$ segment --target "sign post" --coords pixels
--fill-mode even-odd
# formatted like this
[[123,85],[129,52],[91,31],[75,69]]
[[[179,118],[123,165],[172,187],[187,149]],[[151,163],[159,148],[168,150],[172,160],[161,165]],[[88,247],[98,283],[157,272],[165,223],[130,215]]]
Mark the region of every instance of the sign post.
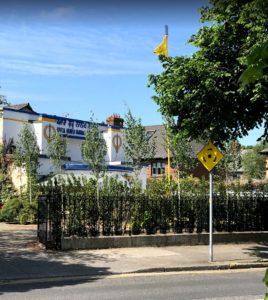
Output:
[[209,262],[213,262],[213,196],[213,175],[211,171],[209,174],[210,189],[209,198]]
[[213,262],[213,177],[212,170],[219,162],[223,157],[223,154],[211,143],[207,143],[197,155],[198,159],[209,172],[209,181],[210,185],[209,190],[209,262]]

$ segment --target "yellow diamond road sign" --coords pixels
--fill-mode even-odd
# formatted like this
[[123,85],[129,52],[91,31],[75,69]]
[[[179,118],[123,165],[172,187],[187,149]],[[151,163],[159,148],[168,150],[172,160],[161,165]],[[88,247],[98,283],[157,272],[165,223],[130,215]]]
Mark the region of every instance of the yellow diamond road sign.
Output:
[[198,160],[199,160],[208,171],[211,171],[219,162],[223,157],[223,154],[211,143],[207,143],[203,148],[197,155]]

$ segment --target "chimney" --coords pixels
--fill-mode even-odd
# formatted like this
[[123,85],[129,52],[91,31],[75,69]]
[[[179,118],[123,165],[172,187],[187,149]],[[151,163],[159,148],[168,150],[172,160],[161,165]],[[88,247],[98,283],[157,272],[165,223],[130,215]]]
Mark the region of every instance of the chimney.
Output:
[[116,126],[123,127],[124,119],[119,116],[121,115],[116,114],[114,114],[110,116],[106,119],[107,124],[112,126]]

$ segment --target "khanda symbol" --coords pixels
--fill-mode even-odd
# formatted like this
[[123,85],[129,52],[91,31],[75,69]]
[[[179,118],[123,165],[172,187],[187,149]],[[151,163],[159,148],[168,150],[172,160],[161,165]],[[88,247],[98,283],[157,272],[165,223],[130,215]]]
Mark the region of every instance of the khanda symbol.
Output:
[[44,136],[47,140],[51,140],[54,136],[56,132],[56,131],[55,127],[50,124],[48,126],[47,124],[44,128]]
[[117,134],[113,137],[112,142],[114,147],[116,151],[117,154],[119,150],[122,145],[122,141],[121,137]]

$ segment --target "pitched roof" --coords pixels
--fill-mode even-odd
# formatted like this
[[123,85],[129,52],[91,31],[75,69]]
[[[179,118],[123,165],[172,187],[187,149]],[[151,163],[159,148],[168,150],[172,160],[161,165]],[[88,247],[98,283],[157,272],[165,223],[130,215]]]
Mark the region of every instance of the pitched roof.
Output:
[[30,112],[34,112],[30,104],[28,103],[23,103],[21,104],[9,105],[5,107],[20,111]]
[[268,154],[268,148],[266,148],[264,149],[259,153],[264,154]]
[[[145,129],[147,134],[155,139],[156,149],[154,158],[162,159],[166,159],[167,157],[166,135],[166,131],[164,125],[152,125],[150,126],[145,126]],[[199,143],[193,142],[191,142],[192,151],[193,151],[192,155],[195,156],[203,147],[203,145]]]
[[166,135],[166,131],[164,125],[153,125],[149,126],[145,126],[146,134],[147,132],[148,137],[153,138],[154,138],[156,147],[155,152],[155,158],[158,158],[163,159],[167,158],[167,153],[165,137]]

